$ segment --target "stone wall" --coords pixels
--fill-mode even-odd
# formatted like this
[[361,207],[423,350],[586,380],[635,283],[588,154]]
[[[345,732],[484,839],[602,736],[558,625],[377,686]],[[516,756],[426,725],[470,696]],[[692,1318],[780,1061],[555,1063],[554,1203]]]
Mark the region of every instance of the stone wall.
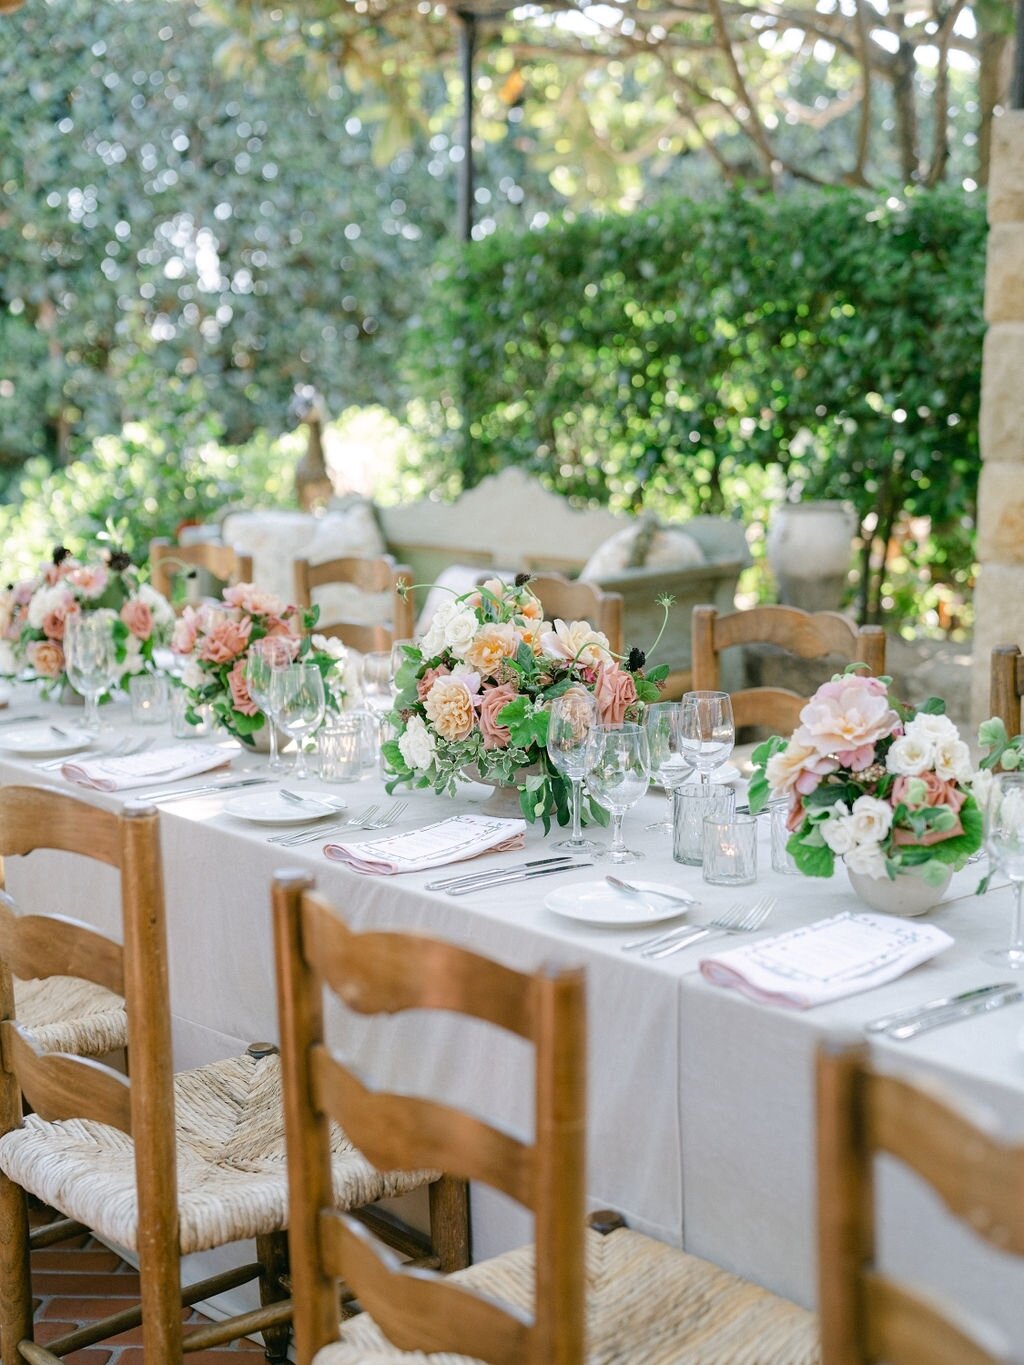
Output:
[[984,313],[989,326],[984,347],[980,436],[983,465],[979,493],[979,577],[975,597],[976,615],[971,713],[977,721],[988,715],[989,657],[994,644],[1024,642],[1024,109],[1003,114],[995,123],[989,193],[989,235]]

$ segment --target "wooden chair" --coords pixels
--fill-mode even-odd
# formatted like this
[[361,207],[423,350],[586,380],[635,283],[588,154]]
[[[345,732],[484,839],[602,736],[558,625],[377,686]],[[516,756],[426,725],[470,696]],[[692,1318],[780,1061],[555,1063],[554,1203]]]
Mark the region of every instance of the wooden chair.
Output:
[[[794,607],[771,605],[723,615],[712,605],[695,606],[692,617],[693,690],[720,690],[720,651],[736,645],[774,644],[805,659],[837,655],[845,662],[862,662],[875,677],[885,671],[885,632],[880,626],[855,627],[845,616],[834,612],[809,613]],[[799,724],[799,713],[808,699],[786,688],[756,687],[731,693],[736,726],[765,726],[786,734]]]
[[383,555],[376,558],[355,556],[335,559],[316,565],[300,558],[294,561],[296,603],[303,608],[313,604],[315,590],[326,585],[348,585],[362,594],[390,594],[390,619],[388,623],[368,624],[351,621],[329,622],[316,628],[326,636],[338,638],[348,647],[364,652],[389,650],[396,640],[411,639],[414,631],[414,603],[411,591],[412,575],[407,566],[397,565],[391,556]]
[[874,1263],[873,1157],[881,1153],[897,1159],[928,1183],[953,1215],[969,1224],[975,1234],[1003,1251],[1024,1256],[1024,1144],[1008,1145],[948,1104],[938,1093],[872,1069],[864,1045],[822,1047],[817,1064],[819,1288],[823,1365],[987,1365],[1016,1359],[986,1329],[879,1271]]
[[[520,973],[459,947],[411,934],[387,932],[353,933],[303,876],[285,873],[274,881],[274,905],[278,990],[291,1197],[290,1236],[296,1355],[299,1365],[386,1365],[414,1349],[506,1365],[662,1365],[682,1360],[771,1361],[810,1365],[817,1361],[815,1324],[811,1315],[698,1259],[626,1230],[616,1215],[596,1215],[593,1229],[584,1229],[585,1127],[585,1016],[583,975],[575,968]],[[481,1019],[534,1045],[534,1140],[530,1145],[465,1113],[427,1099],[371,1091],[328,1049],[323,1028],[324,986],[363,1015],[438,1008]],[[334,1208],[327,1164],[327,1125],[330,1116],[342,1119],[355,1142],[375,1164],[402,1167],[426,1164],[496,1188],[534,1212],[535,1246],[493,1258],[447,1278],[405,1266],[375,1245],[365,1226]],[[367,1313],[339,1327],[337,1279],[343,1279]]]
[[1000,645],[992,649],[990,671],[990,714],[1003,720],[1008,736],[1014,737],[1023,731],[1021,699],[1024,694],[1024,658],[1018,645]]
[[[269,1359],[286,1359],[291,1307],[285,1293],[287,1196],[279,1059],[267,1045],[256,1045],[246,1054],[173,1076],[161,868],[156,811],[138,808],[118,815],[55,790],[11,786],[0,789],[0,855],[17,857],[45,847],[95,859],[120,869],[123,947],[80,922],[60,917],[16,914],[9,896],[0,897],[0,1331],[3,1365],[51,1362],[142,1323],[144,1355],[156,1365],[176,1365],[187,1351],[201,1350],[252,1332],[263,1331]],[[66,1334],[44,1348],[34,1342],[26,1193],[62,1212],[64,1223],[46,1233],[48,1241],[85,1229],[138,1255],[142,1306]],[[126,1000],[132,1080],[93,1060],[41,1051],[16,1015],[11,973],[30,979],[66,974],[95,981]],[[427,1183],[429,1173],[377,1173],[336,1129],[330,1136],[331,1176],[344,1204],[356,1206]],[[183,1334],[181,1308],[258,1277],[263,1308]],[[180,1257],[254,1236],[259,1260],[182,1289]],[[22,1092],[35,1112],[22,1116]]]
[[241,554],[232,547],[218,543],[204,542],[186,546],[174,544],[167,539],[154,539],[149,546],[149,563],[152,586],[171,602],[173,595],[174,580],[180,573],[200,569],[225,584],[253,581],[253,561],[250,556]]
[[621,593],[603,591],[593,583],[569,579],[559,573],[539,573],[530,577],[529,587],[542,603],[546,619],[585,620],[607,636],[613,653],[621,654],[624,648],[623,627],[623,597]]

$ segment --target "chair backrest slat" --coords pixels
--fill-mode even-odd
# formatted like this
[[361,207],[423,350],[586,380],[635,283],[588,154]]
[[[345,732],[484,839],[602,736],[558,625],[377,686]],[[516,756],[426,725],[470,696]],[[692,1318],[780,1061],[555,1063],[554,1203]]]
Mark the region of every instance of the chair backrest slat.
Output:
[[1008,735],[1012,737],[1022,732],[1022,717],[1021,698],[1024,693],[1024,658],[1019,645],[997,645],[992,651],[990,667],[990,714],[1003,720]]
[[132,1130],[130,1088],[128,1080],[103,1064],[90,1059],[59,1053],[47,1053],[33,1045],[31,1034],[8,1020],[0,1022],[0,1043],[6,1067],[17,1076],[22,1091],[35,1113],[48,1122],[80,1117],[110,1125],[130,1134]]
[[622,594],[603,590],[589,581],[571,580],[558,573],[544,573],[531,576],[528,586],[541,602],[546,619],[585,620],[607,636],[612,651],[617,654],[624,650],[623,621],[624,600]]
[[397,564],[390,554],[376,557],[342,557],[314,565],[304,559],[295,560],[293,566],[296,602],[303,609],[313,605],[315,588],[336,584],[348,585],[366,594],[391,593],[389,622],[363,623],[343,620],[316,626],[319,633],[342,640],[348,647],[362,651],[388,649],[394,641],[412,638],[414,626],[413,578],[408,566]]
[[520,1365],[531,1360],[531,1321],[513,1307],[501,1308],[478,1294],[442,1280],[430,1272],[404,1268],[398,1257],[375,1239],[352,1217],[326,1211],[322,1217],[320,1238],[325,1261],[350,1283],[358,1283],[360,1303],[376,1320],[387,1324],[387,1336],[399,1349],[473,1356],[482,1341],[487,1342],[487,1360],[493,1365]]
[[[585,1097],[583,980],[581,971],[517,973],[457,946],[399,934],[353,934],[325,901],[310,892],[311,881],[296,874],[276,878],[274,892],[279,1006],[288,1147],[295,1335],[300,1365],[337,1336],[333,1274],[343,1278],[396,1344],[463,1354],[501,1365],[579,1365],[583,1358],[583,1208]],[[447,1167],[456,1175],[477,1177],[507,1192],[535,1213],[537,1270],[533,1322],[497,1305],[464,1313],[463,1295],[428,1272],[390,1271],[388,1260],[368,1251],[367,1235],[334,1216],[327,1146],[329,1118],[335,1118],[376,1165],[404,1169]],[[427,1100],[368,1090],[326,1050],[322,998],[324,984],[363,1013],[428,1008],[451,1010],[487,1020],[535,1043],[535,1139],[529,1147],[483,1122]],[[330,1240],[330,1268],[322,1253]]]
[[149,552],[150,575],[153,587],[170,600],[173,594],[173,581],[176,576],[191,569],[203,570],[227,585],[252,581],[254,569],[252,557],[241,553],[231,546],[215,542],[202,542],[186,546],[174,544],[164,538],[150,541]]
[[123,951],[120,945],[87,925],[63,916],[17,915],[10,896],[0,891],[0,954],[14,975],[25,979],[64,976],[80,977],[94,982],[119,995],[124,993]]
[[347,1136],[378,1169],[439,1169],[465,1179],[482,1181],[532,1208],[535,1190],[532,1148],[463,1112],[423,1098],[378,1093],[365,1087],[359,1078],[319,1045],[312,1053],[313,1101],[322,1112],[343,1117]]
[[875,1260],[874,1157],[883,1152],[901,1161],[934,1188],[953,1213],[994,1246],[1024,1255],[1024,1144],[1009,1145],[929,1089],[872,1069],[865,1046],[825,1047],[819,1050],[817,1070],[819,1293],[823,1365],[990,1365],[1009,1359],[997,1334],[879,1272]]

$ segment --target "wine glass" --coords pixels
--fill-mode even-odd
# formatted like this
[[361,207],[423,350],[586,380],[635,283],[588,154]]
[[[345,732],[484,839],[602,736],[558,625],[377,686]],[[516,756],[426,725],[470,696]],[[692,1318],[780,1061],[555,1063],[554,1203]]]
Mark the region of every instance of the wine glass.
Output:
[[1022,893],[1024,889],[1024,773],[994,773],[984,809],[984,836],[985,846],[991,860],[1010,879],[1014,889],[1014,910],[1010,945],[1006,949],[988,949],[981,955],[988,961],[1005,968],[1024,969],[1024,919],[1022,915]]
[[680,752],[699,771],[702,787],[708,788],[710,772],[727,762],[735,743],[735,730],[730,695],[724,691],[697,691],[684,694],[679,718]]
[[293,775],[297,779],[306,779],[309,775],[303,740],[323,723],[326,706],[323,678],[320,670],[315,664],[291,663],[274,671],[272,687],[273,705],[277,721],[283,730],[297,741],[297,752]]
[[646,793],[649,784],[650,766],[648,739],[643,728],[635,724],[623,724],[618,726],[600,725],[596,727],[595,758],[587,777],[588,790],[598,803],[610,811],[614,820],[611,845],[595,855],[616,863],[635,862],[645,857],[642,853],[627,848],[622,839],[622,822],[625,811],[638,803]]
[[119,670],[111,618],[103,611],[71,614],[66,620],[63,645],[67,678],[73,688],[82,695],[85,701],[83,728],[91,732],[100,731],[99,699],[117,680]]
[[414,641],[410,639],[394,641],[390,654],[390,686],[392,703],[396,700],[399,694],[398,677],[400,669],[408,662],[409,656],[406,652],[406,648],[414,645]]
[[373,717],[375,723],[378,754],[378,764],[383,774],[383,759],[381,751],[383,742],[385,717],[392,710],[394,695],[392,690],[393,676],[393,660],[394,650],[388,651],[371,651],[363,654],[360,665],[360,672],[364,705]]
[[578,852],[595,850],[600,846],[581,833],[581,794],[583,778],[587,775],[594,758],[597,733],[597,707],[593,695],[581,688],[571,688],[552,701],[549,714],[546,745],[550,762],[571,783],[571,803],[572,831],[568,838],[557,842],[553,846]]
[[681,751],[680,721],[681,705],[677,702],[660,702],[647,705],[644,716],[644,726],[649,744],[651,774],[665,790],[668,802],[668,816],[645,827],[649,830],[667,832],[674,831],[674,792],[684,783],[694,770],[693,762]]
[[288,766],[279,754],[275,708],[274,677],[275,671],[292,662],[292,646],[290,642],[280,637],[269,636],[254,642],[250,645],[246,661],[245,678],[249,694],[265,716],[269,737],[269,767],[273,772],[282,770]]

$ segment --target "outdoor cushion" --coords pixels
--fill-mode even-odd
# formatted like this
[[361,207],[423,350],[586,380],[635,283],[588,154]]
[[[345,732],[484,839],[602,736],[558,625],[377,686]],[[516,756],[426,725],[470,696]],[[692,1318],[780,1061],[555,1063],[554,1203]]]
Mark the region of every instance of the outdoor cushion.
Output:
[[652,528],[649,523],[640,521],[617,532],[596,548],[579,575],[582,580],[597,581],[614,576],[633,568],[677,569],[698,566],[706,562],[705,554],[696,540],[683,530],[676,528]]

